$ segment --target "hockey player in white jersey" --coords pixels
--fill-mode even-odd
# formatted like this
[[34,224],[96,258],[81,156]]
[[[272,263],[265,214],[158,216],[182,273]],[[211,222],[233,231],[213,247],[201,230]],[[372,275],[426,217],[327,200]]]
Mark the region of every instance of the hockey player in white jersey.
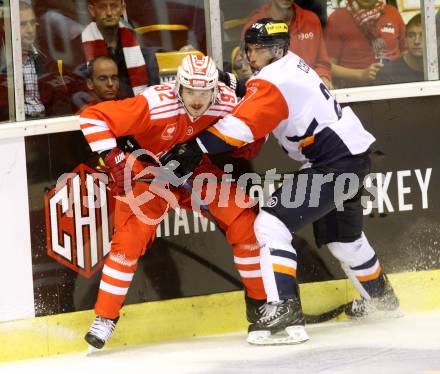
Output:
[[[256,235],[261,247],[260,263],[267,299],[260,319],[249,326],[248,342],[255,344],[285,344],[299,343],[307,340],[298,286],[296,281],[297,255],[292,245],[292,233],[312,222],[318,246],[326,244],[331,253],[340,261],[343,269],[362,297],[347,305],[346,313],[349,317],[362,318],[374,312],[397,313],[399,302],[386,276],[383,272],[376,254],[363,232],[361,196],[363,188],[363,180],[370,170],[369,147],[376,139],[364,129],[359,119],[349,107],[341,108],[315,72],[298,56],[288,51],[289,37],[287,24],[269,19],[262,19],[253,24],[245,33],[245,48],[254,76],[246,83],[247,91],[243,99],[233,112],[190,142],[176,146],[173,150],[173,158],[179,162],[179,173],[186,174],[191,171],[191,165],[205,153],[212,154],[228,151],[262,138],[271,132],[289,157],[302,163],[302,167],[293,179],[287,180],[271,197],[258,215],[254,226]],[[284,330],[288,336],[279,337],[275,334]]]

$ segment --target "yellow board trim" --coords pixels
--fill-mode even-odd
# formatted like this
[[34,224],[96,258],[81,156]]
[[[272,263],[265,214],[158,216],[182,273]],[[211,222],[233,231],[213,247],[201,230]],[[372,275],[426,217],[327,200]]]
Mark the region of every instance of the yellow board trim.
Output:
[[[244,331],[247,325],[242,291],[237,291],[211,295],[129,305],[123,308],[121,318],[113,336],[108,345],[109,348],[150,343],[233,332]],[[64,353],[87,351],[87,346],[83,338],[94,317],[93,311],[78,312],[0,323],[0,362],[54,355]],[[440,309],[440,270],[395,274],[390,274],[389,277],[401,302],[402,310],[406,313],[420,312]],[[304,284],[300,285],[304,312],[311,314],[322,313],[350,300],[357,295],[351,283],[346,280]]]
[[185,56],[193,54],[200,56],[204,56],[202,52],[198,51],[177,51],[175,52],[159,52],[155,54],[157,61],[159,66],[160,74],[165,74],[176,73],[179,65]]
[[152,25],[142,26],[135,29],[135,31],[141,34],[143,34],[154,31],[184,31],[189,29],[188,26],[179,24],[156,24]]
[[227,30],[237,27],[241,27],[246,23],[248,19],[246,18],[241,18],[237,19],[233,19],[225,21],[224,20],[223,27],[226,31]]

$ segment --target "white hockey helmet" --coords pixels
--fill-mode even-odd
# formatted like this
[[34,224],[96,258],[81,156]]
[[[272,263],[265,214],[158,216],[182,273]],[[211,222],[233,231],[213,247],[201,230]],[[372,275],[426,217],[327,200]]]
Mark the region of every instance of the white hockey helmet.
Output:
[[177,70],[176,81],[176,90],[179,97],[181,100],[180,93],[180,89],[182,86],[188,88],[196,90],[209,90],[213,89],[213,93],[211,103],[214,103],[218,93],[218,71],[212,57],[192,54],[185,56]]

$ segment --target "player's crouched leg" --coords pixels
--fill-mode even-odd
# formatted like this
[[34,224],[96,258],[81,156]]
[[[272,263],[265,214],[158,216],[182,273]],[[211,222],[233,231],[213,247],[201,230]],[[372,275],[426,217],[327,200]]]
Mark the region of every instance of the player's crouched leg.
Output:
[[112,244],[109,256],[106,258],[102,273],[95,310],[96,316],[90,328],[85,337],[88,344],[94,348],[101,349],[112,336],[119,318],[120,310],[124,302],[135,273],[139,259],[144,253],[148,246],[154,238],[156,226],[149,226],[138,220],[136,216],[131,215],[123,225],[118,225],[116,232],[112,239]]
[[240,276],[245,289],[244,296],[245,294],[246,318],[250,323],[255,322],[261,317],[266,301],[266,295],[261,275],[260,262],[260,249],[255,236],[253,227],[256,215],[252,209],[244,209],[230,222],[226,229],[226,237],[233,247],[234,264]]
[[261,345],[296,344],[306,342],[309,338],[305,329],[305,321],[302,310],[298,286],[296,280],[296,252],[291,244],[292,237],[290,232],[280,219],[262,210],[257,217],[254,227],[256,236],[261,246],[260,253],[260,263],[264,286],[267,294],[268,300],[264,307],[263,314],[261,318],[249,326],[248,342],[252,344]]
[[353,242],[347,243],[335,242],[326,244],[333,255],[341,261],[341,265],[344,271],[360,293],[361,298],[355,300],[348,304],[345,311],[348,317],[359,319],[373,316],[378,317],[397,317],[402,315],[399,308],[399,301],[385,273],[383,272],[376,254],[363,233],[361,237]]
[[370,299],[363,297],[354,300],[348,304],[345,310],[346,315],[350,318],[359,319],[370,317],[376,317],[393,318],[402,316],[399,306],[400,304],[398,299],[385,273],[382,273],[379,278],[384,285],[381,294],[370,298]]

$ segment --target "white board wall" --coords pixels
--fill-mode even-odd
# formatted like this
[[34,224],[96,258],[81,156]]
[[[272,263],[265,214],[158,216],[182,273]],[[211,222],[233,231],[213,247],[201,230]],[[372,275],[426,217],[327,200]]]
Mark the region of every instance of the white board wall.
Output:
[[24,136],[19,138],[0,139],[0,321],[14,320],[35,316],[34,305],[30,233],[25,148]]

